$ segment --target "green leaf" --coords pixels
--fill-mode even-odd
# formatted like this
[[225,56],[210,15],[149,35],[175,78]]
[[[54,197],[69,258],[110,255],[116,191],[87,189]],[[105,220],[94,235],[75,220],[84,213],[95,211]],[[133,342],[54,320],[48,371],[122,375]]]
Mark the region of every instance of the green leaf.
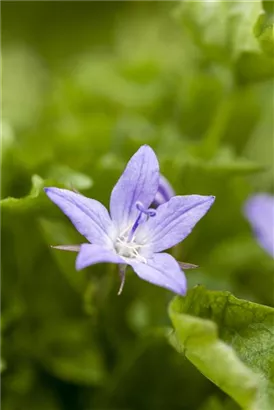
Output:
[[254,28],[254,33],[258,40],[260,44],[262,49],[265,53],[271,57],[274,57],[274,20],[273,15],[266,13],[261,13]]
[[216,171],[231,174],[241,175],[263,171],[264,169],[263,165],[250,160],[246,158],[238,157],[236,155],[230,147],[225,146],[220,149],[215,157],[211,160],[205,163],[205,168],[209,171]]
[[259,52],[259,45],[257,40],[254,35],[254,28],[258,18],[262,12],[262,4],[261,0],[245,1],[237,0],[239,1],[226,2],[228,10],[228,14],[229,34],[231,37],[232,47],[233,53],[235,57],[244,52]]
[[[202,171],[207,173],[221,176],[226,175],[232,176],[235,175],[246,175],[264,171],[264,166],[261,164],[242,157],[237,157],[232,148],[224,146],[217,151],[216,155],[209,159],[203,158],[208,147],[198,146],[189,146],[190,155],[186,155],[183,162],[181,158],[181,153],[178,153],[178,162],[180,161],[182,168],[187,168],[196,172]],[[174,156],[174,161],[176,160],[177,156]]]
[[211,58],[219,60],[227,60],[237,57],[244,52],[259,52],[259,44],[253,33],[255,24],[262,10],[262,5],[260,0],[249,2],[238,1],[228,2],[218,0],[213,2],[204,2],[186,1],[182,2],[177,12],[178,17],[182,20],[184,26],[188,31],[200,49]]
[[199,286],[189,291],[185,298],[176,297],[171,303],[169,309],[169,314],[175,329],[175,333],[170,341],[179,352],[184,352],[185,356],[208,378],[229,395],[246,410],[269,410],[273,408],[274,400],[274,309],[269,307],[238,299],[228,292],[208,291],[204,287]]
[[30,193],[26,196],[22,198],[17,198],[9,197],[1,200],[0,204],[3,210],[7,209],[7,210],[11,209],[14,211],[23,211],[30,210],[34,207],[38,207],[44,203],[45,196],[42,192],[45,185],[45,181],[41,177],[37,175],[33,175],[31,180],[32,182],[32,187]]
[[92,179],[83,173],[77,172],[66,166],[55,165],[57,166],[52,166],[49,170],[47,175],[48,179],[57,181],[65,186],[70,187],[70,189],[75,188],[81,190],[89,189],[93,184]]
[[53,186],[70,189],[74,188],[79,189],[86,189],[92,187],[92,180],[87,176],[81,173],[76,172],[67,167],[56,166],[51,168],[49,172],[49,178],[44,179],[37,175],[33,175],[31,179],[32,185],[30,192],[26,197],[19,198],[10,197],[0,200],[1,209],[14,212],[23,212],[30,211],[44,214],[50,202],[42,189],[47,186]]

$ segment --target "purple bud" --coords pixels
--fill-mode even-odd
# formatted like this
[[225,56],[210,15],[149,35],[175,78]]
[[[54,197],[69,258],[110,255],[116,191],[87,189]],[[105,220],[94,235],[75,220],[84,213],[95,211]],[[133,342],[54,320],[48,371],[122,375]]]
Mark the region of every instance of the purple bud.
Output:
[[155,197],[154,202],[155,206],[158,206],[168,201],[171,197],[175,196],[175,193],[172,187],[168,181],[164,176],[160,174],[159,179],[159,185],[158,190]]
[[259,243],[270,255],[274,257],[274,196],[267,194],[258,194],[251,197],[247,200],[245,204],[244,211],[246,217],[250,223],[253,229],[255,235]]

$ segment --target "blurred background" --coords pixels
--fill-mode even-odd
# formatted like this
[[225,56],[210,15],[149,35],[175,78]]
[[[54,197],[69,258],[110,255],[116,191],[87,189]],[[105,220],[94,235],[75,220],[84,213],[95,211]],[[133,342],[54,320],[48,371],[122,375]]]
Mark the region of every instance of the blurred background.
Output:
[[273,260],[259,247],[243,214],[244,201],[254,192],[274,192],[273,137],[273,79],[274,57],[271,27],[273,23],[273,2],[2,2],[3,113],[2,118],[2,199],[2,216],[2,410],[138,410],[203,410],[238,409],[237,405],[168,345],[165,335],[170,325],[166,308],[173,294],[142,281],[129,272],[123,293],[118,298],[119,278],[115,266],[101,264],[77,273],[74,266],[75,254],[55,251],[49,245],[80,243],[84,241],[59,209],[46,198],[41,188],[50,185],[75,189],[108,205],[110,192],[129,158],[144,143],[151,145],[158,155],[162,173],[166,176],[178,194],[216,194],[216,203],[187,239],[172,251],[178,260],[198,264],[200,269],[187,272],[189,288],[201,283],[210,289],[229,290],[236,296],[273,306]]

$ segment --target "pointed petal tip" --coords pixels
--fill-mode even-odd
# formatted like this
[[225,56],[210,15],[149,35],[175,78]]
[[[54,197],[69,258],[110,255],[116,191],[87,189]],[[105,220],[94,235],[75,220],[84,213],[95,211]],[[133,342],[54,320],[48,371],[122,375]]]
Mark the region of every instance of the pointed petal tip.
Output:
[[177,295],[182,297],[186,296],[187,290],[188,289],[184,288],[182,289],[181,289],[177,292],[176,293]]
[[173,281],[172,287],[169,287],[167,288],[175,294],[181,296],[185,296],[187,292],[187,284],[186,277],[184,271],[181,270],[181,276],[178,275],[176,281]]
[[145,148],[153,149],[147,144],[142,144],[144,145],[140,146],[140,148],[144,148],[147,149]]
[[150,244],[154,252],[157,253],[170,248],[185,239],[190,234],[192,230],[204,215],[208,212],[215,200],[215,196],[200,195],[192,194],[193,195],[178,196],[174,196],[168,201],[157,207],[156,216],[148,220],[145,227],[150,236]]
[[136,202],[141,202],[145,208],[149,207],[153,201],[157,192],[159,184],[159,165],[157,157],[155,153],[151,147],[147,145],[142,145],[129,160],[122,174],[112,190],[110,201],[110,213],[113,221],[120,226],[128,226],[132,221],[136,219],[139,213],[136,207]]
[[62,191],[61,189],[53,187],[44,187],[43,189],[45,193],[49,198],[50,199],[54,202],[53,199],[57,194],[58,196],[58,191]]
[[216,196],[212,195],[210,195],[209,198],[210,206],[213,205],[214,201],[215,203]]
[[213,203],[215,201],[216,197],[217,196],[211,195],[210,195],[206,197],[206,200],[211,203]]
[[80,251],[77,255],[75,262],[75,267],[76,271],[79,271],[85,268],[87,266],[83,266],[83,264],[81,258]]
[[200,195],[202,196],[197,195],[197,197],[199,196],[203,203],[206,204],[206,203],[209,204],[209,207],[215,202],[216,196],[212,195]]
[[59,191],[64,192],[62,191],[68,192],[72,192],[72,190],[63,188],[53,187],[45,187],[43,188],[45,192],[61,192]]
[[77,258],[76,261],[75,267],[76,271],[79,271],[83,269],[83,267],[79,265],[79,261],[77,264]]
[[137,151],[138,152],[142,151],[146,151],[154,154],[155,155],[156,155],[155,152],[151,146],[147,144],[145,144],[141,146],[140,147]]
[[178,287],[177,293],[175,290],[174,288],[175,293],[179,295],[180,296],[185,296],[187,292],[187,282],[185,274],[183,270],[181,268],[181,273],[183,274],[183,278],[182,276]]
[[54,193],[57,189],[58,191],[58,188],[50,187],[44,187],[43,189],[45,193],[49,196],[50,193]]

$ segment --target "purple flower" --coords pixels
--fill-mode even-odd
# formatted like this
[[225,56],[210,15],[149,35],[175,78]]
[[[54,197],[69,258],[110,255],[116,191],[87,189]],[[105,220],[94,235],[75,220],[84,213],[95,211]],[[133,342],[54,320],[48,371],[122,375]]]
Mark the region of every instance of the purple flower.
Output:
[[175,193],[172,187],[166,178],[161,174],[159,176],[159,184],[157,192],[153,202],[156,205],[154,206],[158,206],[168,201],[174,196],[175,196]]
[[245,214],[251,225],[259,243],[268,253],[274,257],[274,196],[267,194],[258,194],[249,198],[246,202],[244,209]]
[[159,166],[157,158],[153,150],[149,146],[143,145],[133,156],[128,163],[123,173],[112,191],[110,201],[110,215],[104,206],[99,202],[68,190],[55,188],[45,188],[46,194],[68,217],[77,229],[89,242],[78,246],[58,246],[59,249],[74,251],[79,251],[76,261],[76,269],[79,270],[96,263],[108,262],[119,264],[122,283],[119,292],[120,293],[124,283],[126,266],[130,265],[138,276],[142,279],[182,295],[186,293],[186,278],[179,264],[171,255],[161,252],[181,242],[210,208],[215,198],[211,196],[192,195],[188,196],[175,196],[160,206],[156,210],[149,208],[155,197],[159,186]]

